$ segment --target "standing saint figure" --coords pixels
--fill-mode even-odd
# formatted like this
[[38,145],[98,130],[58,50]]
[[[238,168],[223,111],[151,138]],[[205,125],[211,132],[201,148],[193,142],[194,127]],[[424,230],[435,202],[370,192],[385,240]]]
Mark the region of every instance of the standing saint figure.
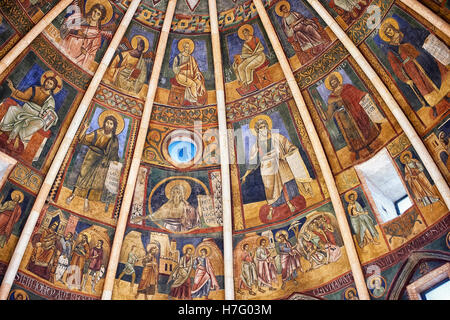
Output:
[[204,77],[200,70],[197,62],[192,55],[195,45],[191,39],[185,38],[178,41],[178,46],[179,54],[174,58],[173,62],[172,69],[175,74],[175,80],[180,85],[186,87],[185,91],[184,100],[187,101],[187,104],[201,106],[205,104],[207,98],[207,94]]
[[195,271],[194,282],[191,290],[191,294],[192,298],[198,298],[205,297],[207,300],[210,290],[219,290],[219,285],[214,272],[209,256],[211,250],[208,246],[204,245],[198,248],[199,255],[194,259],[193,268]]
[[240,84],[243,86],[246,91],[249,90],[249,86],[253,83],[255,70],[266,62],[266,56],[264,52],[264,48],[259,38],[255,37],[253,28],[251,25],[245,24],[239,28],[238,33],[239,38],[245,41],[244,42],[241,54],[234,56],[234,61],[232,66]]
[[423,206],[427,206],[433,203],[440,201],[440,199],[433,189],[433,187],[427,178],[424,171],[424,167],[420,161],[416,159],[412,158],[411,152],[407,150],[400,155],[400,160],[405,166],[405,179],[409,186],[416,201]]
[[261,174],[264,186],[266,198],[269,208],[267,216],[267,220],[272,220],[274,209],[286,203],[291,214],[297,210],[305,207],[305,199],[300,195],[296,179],[310,195],[312,192],[310,184],[312,180],[301,157],[296,157],[296,170],[301,170],[301,172],[293,170],[287,158],[297,152],[298,154],[298,148],[294,145],[284,136],[276,132],[272,131],[272,121],[268,115],[260,115],[251,120],[250,127],[251,131],[256,137],[256,143],[252,146],[249,156],[249,167],[241,179],[243,184],[246,182],[247,176],[259,167]]
[[148,54],[149,44],[148,39],[140,35],[136,35],[131,39],[131,43],[126,42],[125,46],[129,49],[124,51],[120,51],[114,58],[107,70],[104,79],[105,83],[110,83],[123,90],[136,94],[140,93],[141,90],[147,79],[149,70],[148,66],[150,62],[150,57],[152,57],[152,53]]
[[112,16],[112,8],[109,1],[94,0],[97,2],[91,1],[87,1],[86,6],[86,13],[84,17],[80,9],[76,12],[65,19],[60,29],[60,35],[63,40],[61,46],[65,53],[74,60],[79,67],[90,70],[95,58],[97,52],[100,48],[102,44],[102,38],[112,38],[112,31],[102,30],[102,25],[110,21]]
[[278,15],[282,18],[282,28],[288,39],[288,40],[293,46],[296,51],[306,51],[313,48],[318,48],[313,52],[316,54],[323,50],[322,44],[328,42],[327,40],[322,37],[320,33],[323,29],[321,26],[312,19],[308,18],[297,12],[290,10],[290,5],[288,1],[281,1],[277,3],[275,10]]
[[80,290],[81,288],[83,274],[86,260],[89,258],[89,252],[90,248],[88,235],[84,232],[81,236],[81,240],[77,242],[73,250],[72,256],[67,273],[66,282],[70,290],[74,288]]
[[11,200],[3,202],[4,198],[4,195],[1,196],[0,201],[0,248],[3,248],[8,241],[11,234],[14,226],[20,218],[21,214],[21,209],[20,204],[24,200],[24,196],[22,192],[15,189],[11,194]]
[[[0,121],[0,144],[5,145],[7,149],[20,153],[24,150],[24,144],[29,142],[34,133],[40,130],[46,131],[56,124],[58,117],[55,111],[55,102],[54,95],[62,89],[62,79],[52,71],[47,71],[41,77],[40,82],[41,86],[32,86],[23,91],[17,90],[11,80],[7,79],[7,86],[12,90],[11,98],[6,99],[3,103],[3,106],[8,108],[6,113]],[[21,107],[13,98],[25,102]]]
[[250,295],[257,295],[252,289],[255,284],[260,292],[264,293],[265,291],[260,288],[258,281],[256,266],[253,256],[252,252],[250,251],[250,247],[248,243],[244,243],[242,246],[243,251],[241,257],[241,275],[239,280],[239,284],[238,288],[237,293],[244,294],[240,289],[247,289]]
[[390,65],[396,77],[402,82],[409,86],[411,90],[424,107],[431,107],[433,117],[446,112],[450,107],[447,96],[450,90],[450,84],[448,80],[449,73],[448,68],[436,59],[423,47],[430,33],[419,29],[409,29],[402,31],[397,20],[392,17],[384,20],[379,29],[379,36],[387,45],[387,57]]
[[370,216],[368,211],[365,211],[358,201],[356,201],[358,194],[353,190],[349,190],[345,195],[345,199],[348,204],[347,208],[350,219],[351,224],[356,235],[357,241],[360,248],[362,248],[370,243],[378,244],[379,234],[376,229],[375,224],[373,220]]
[[158,248],[156,244],[150,244],[148,248],[147,247],[147,252],[142,261],[144,266],[142,273],[141,279],[139,283],[137,292],[135,298],[137,299],[140,294],[144,294],[146,300],[148,300],[148,295],[152,296],[156,294],[157,284],[158,286],[159,269],[159,265],[157,259]]
[[123,270],[120,274],[117,280],[117,283],[120,283],[121,278],[125,275],[131,275],[132,279],[131,283],[130,284],[130,290],[132,290],[135,282],[136,276],[135,265],[140,259],[141,261],[141,257],[139,257],[136,251],[137,251],[137,246],[133,244],[128,255],[127,262],[125,263],[125,267]]
[[282,276],[282,284],[281,289],[283,290],[285,288],[287,281],[293,280],[295,285],[299,284],[296,280],[297,276],[297,269],[299,268],[303,272],[300,261],[301,253],[288,241],[288,234],[285,230],[281,230],[276,233],[275,237],[279,244],[279,253],[281,258]]
[[184,255],[180,259],[177,265],[171,274],[167,282],[173,281],[170,288],[169,296],[177,299],[186,300],[191,300],[191,282],[190,275],[193,268],[193,263],[194,259],[193,254],[196,248],[191,244],[186,244],[182,250]]
[[91,277],[91,292],[95,293],[95,286],[97,282],[98,277],[97,276],[103,264],[104,253],[103,246],[103,240],[98,240],[95,247],[91,248],[89,256],[89,262],[85,271],[83,277],[82,290],[85,291],[85,288],[88,278]]
[[60,238],[59,243],[60,256],[59,256],[57,265],[55,273],[55,282],[59,281],[64,284],[63,277],[66,271],[69,266],[69,260],[71,256],[73,247],[73,235],[70,231],[67,234]]
[[255,253],[255,258],[259,285],[268,287],[270,291],[274,291],[275,289],[272,285],[278,283],[277,277],[277,273],[275,263],[273,258],[268,248],[267,247],[268,241],[267,237],[262,236],[257,239],[258,246]]
[[[367,93],[360,90],[351,84],[343,84],[343,80],[342,75],[338,72],[332,72],[325,80],[325,85],[327,89],[331,91],[328,100],[327,109],[324,116],[326,121],[333,119],[336,121],[340,131],[351,151],[356,154],[356,159],[359,159],[359,152],[364,149],[372,152],[370,144],[376,140],[381,131],[381,125],[372,121],[370,116],[363,107],[364,101],[371,101]],[[377,110],[374,104],[372,110]],[[378,118],[382,118],[377,111]]]
[[188,203],[188,199],[191,193],[191,187],[187,181],[183,180],[173,180],[167,184],[165,188],[166,197],[170,199],[151,215],[146,217],[145,219],[150,218],[155,221],[162,221],[164,227],[171,231],[177,232],[188,231],[200,225],[200,218],[196,209]]
[[[104,111],[99,117],[99,122],[100,128],[86,134],[89,124],[85,123],[78,139],[79,143],[85,145],[89,148],[85,156],[74,188],[70,196],[65,200],[68,205],[76,195],[85,199],[84,204],[84,211],[89,212],[89,200],[100,201],[107,197],[107,190],[105,190],[105,182],[110,163],[119,161],[118,151],[119,149],[119,141],[117,136],[122,130],[124,126],[124,121],[118,114],[112,111]],[[106,199],[106,209],[110,199]]]

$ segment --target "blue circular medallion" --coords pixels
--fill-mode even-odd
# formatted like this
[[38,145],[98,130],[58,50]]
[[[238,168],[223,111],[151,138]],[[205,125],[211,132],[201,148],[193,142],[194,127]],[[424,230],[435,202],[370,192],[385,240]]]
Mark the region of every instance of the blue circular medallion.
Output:
[[179,140],[175,140],[170,143],[168,149],[169,154],[173,161],[180,163],[186,163],[192,160],[195,156],[197,151],[197,147],[193,141],[189,139],[181,139]]

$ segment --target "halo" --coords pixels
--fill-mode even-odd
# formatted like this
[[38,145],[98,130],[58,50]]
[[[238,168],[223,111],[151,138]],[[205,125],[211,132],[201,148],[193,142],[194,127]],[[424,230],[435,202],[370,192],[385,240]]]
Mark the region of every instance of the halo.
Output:
[[191,244],[185,244],[187,245],[183,246],[182,250],[183,254],[186,254],[187,249],[191,248],[193,253],[194,251],[195,253],[195,247]]
[[405,160],[404,159],[405,156],[408,155],[409,155],[410,158],[412,158],[412,155],[410,151],[408,150],[405,151],[401,154],[400,159],[401,163],[406,164]]
[[375,281],[378,280],[379,280],[380,284],[384,283],[383,282],[381,278],[377,276],[372,276],[370,280],[369,281],[369,285],[371,288],[372,290],[374,287]]
[[80,239],[82,239],[84,234],[85,235],[86,235],[87,238],[88,240],[89,245],[91,241],[90,236],[88,233],[84,232],[80,234]]
[[281,230],[279,231],[275,234],[275,237],[278,242],[278,240],[280,235],[283,234],[284,234],[287,240],[289,237],[288,232],[285,230]]
[[255,117],[250,121],[249,126],[251,132],[255,137],[256,135],[256,131],[254,128],[257,121],[262,119],[266,121],[268,125],[268,129],[271,130],[272,130],[272,121],[270,117],[266,115],[262,114]]
[[179,180],[173,180],[168,183],[167,184],[165,188],[165,194],[168,200],[169,199],[170,201],[171,197],[171,192],[174,186],[182,184],[181,185],[184,190],[184,200],[187,200],[191,194],[191,187],[189,183],[185,180],[177,179]]
[[257,238],[256,242],[259,246],[260,245],[262,244],[260,243],[262,240],[266,240],[267,243],[269,243],[269,238],[266,236],[261,236]]
[[242,250],[244,250],[244,246],[247,245],[250,247],[251,247],[250,241],[244,241],[244,242],[240,244]]
[[339,72],[335,71],[328,75],[325,80],[325,85],[328,90],[333,91],[333,90],[330,84],[330,79],[333,75],[337,77],[337,78],[341,85],[343,83],[343,79],[341,74]]
[[60,76],[58,75],[54,72],[50,70],[45,72],[44,73],[41,77],[41,78],[40,82],[43,87],[45,80],[46,80],[50,77],[52,77],[56,79],[57,83],[56,87],[53,92],[56,94],[61,90],[63,85]]
[[184,49],[184,44],[187,43],[190,45],[189,54],[190,54],[194,51],[195,45],[193,41],[191,39],[187,38],[182,38],[184,39],[180,39],[178,43],[178,49],[181,53]]
[[345,195],[345,200],[348,202],[350,202],[350,199],[349,198],[351,194],[354,194],[355,196],[355,200],[357,199],[358,195],[356,191],[352,190],[348,191]]
[[22,192],[18,190],[14,190],[11,194],[11,198],[12,198],[16,195],[18,195],[20,198],[19,203],[20,203],[24,200],[24,196]]
[[144,41],[145,45],[143,53],[147,52],[149,47],[149,42],[147,38],[141,35],[135,35],[131,40],[131,44],[133,49],[136,49],[138,44],[138,40],[141,39]]
[[381,25],[378,32],[381,39],[384,41],[389,43],[392,40],[388,38],[385,33],[385,30],[388,24],[393,26],[397,29],[399,29],[399,26],[398,21],[391,17],[386,19],[385,19]]
[[251,35],[255,34],[254,33],[254,30],[252,26],[248,24],[246,24],[242,26],[238,29],[238,36],[241,40],[245,40],[244,36],[243,35],[243,31],[247,29],[247,31],[248,29]]
[[101,22],[102,25],[104,25],[108,23],[111,19],[113,14],[113,10],[111,5],[109,1],[107,0],[87,0],[85,7],[85,13],[86,15],[95,4],[99,4],[103,6],[105,8],[106,12],[105,16]]
[[206,256],[209,256],[211,252],[211,248],[207,245],[200,245],[197,249],[197,251],[199,254],[202,249],[206,249],[207,253],[206,251]]
[[352,288],[348,288],[345,292],[345,296],[348,300],[348,296],[349,292],[353,292],[355,296],[358,296],[355,288],[351,287]]
[[29,296],[28,295],[25,291],[20,289],[17,289],[13,291],[12,294],[15,300],[19,294],[23,294],[21,295],[27,300],[29,300]]
[[98,118],[98,123],[101,128],[102,126],[103,128],[104,120],[107,116],[113,116],[117,121],[116,135],[119,135],[122,131],[124,128],[124,121],[122,117],[116,112],[111,110],[106,110],[100,114]]
[[287,1],[283,0],[283,1],[278,2],[276,6],[275,7],[275,11],[279,17],[284,17],[286,16],[284,12],[281,11],[281,6],[283,5],[287,6],[288,10],[290,10],[290,3]]

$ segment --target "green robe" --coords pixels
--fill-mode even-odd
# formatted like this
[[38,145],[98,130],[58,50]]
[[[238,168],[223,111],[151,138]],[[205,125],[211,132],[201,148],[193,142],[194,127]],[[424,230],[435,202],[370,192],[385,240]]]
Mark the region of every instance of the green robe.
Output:
[[108,137],[102,133],[103,129],[97,129],[81,138],[80,143],[89,147],[83,162],[81,168],[74,190],[75,195],[85,198],[89,195],[89,200],[99,201],[101,200],[105,187],[105,182],[110,162],[119,160],[118,153],[119,146],[118,139],[115,135]]

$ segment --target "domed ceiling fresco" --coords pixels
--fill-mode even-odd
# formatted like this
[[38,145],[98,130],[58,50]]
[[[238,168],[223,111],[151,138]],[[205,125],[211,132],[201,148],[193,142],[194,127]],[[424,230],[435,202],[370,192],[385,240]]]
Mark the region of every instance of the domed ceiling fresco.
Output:
[[[449,262],[449,212],[450,58],[448,29],[449,6],[447,1],[430,0],[420,1],[436,20],[424,17],[422,11],[399,0],[292,0],[217,1],[217,17],[211,17],[211,0],[76,0],[67,4],[0,74],[0,274],[2,299],[94,300],[193,299],[324,299],[337,300],[366,299],[408,299],[407,285]],[[63,1],[0,0],[0,58],[6,57],[26,34]],[[139,4],[131,19],[127,19],[126,11]],[[225,140],[229,149],[220,148]]]

